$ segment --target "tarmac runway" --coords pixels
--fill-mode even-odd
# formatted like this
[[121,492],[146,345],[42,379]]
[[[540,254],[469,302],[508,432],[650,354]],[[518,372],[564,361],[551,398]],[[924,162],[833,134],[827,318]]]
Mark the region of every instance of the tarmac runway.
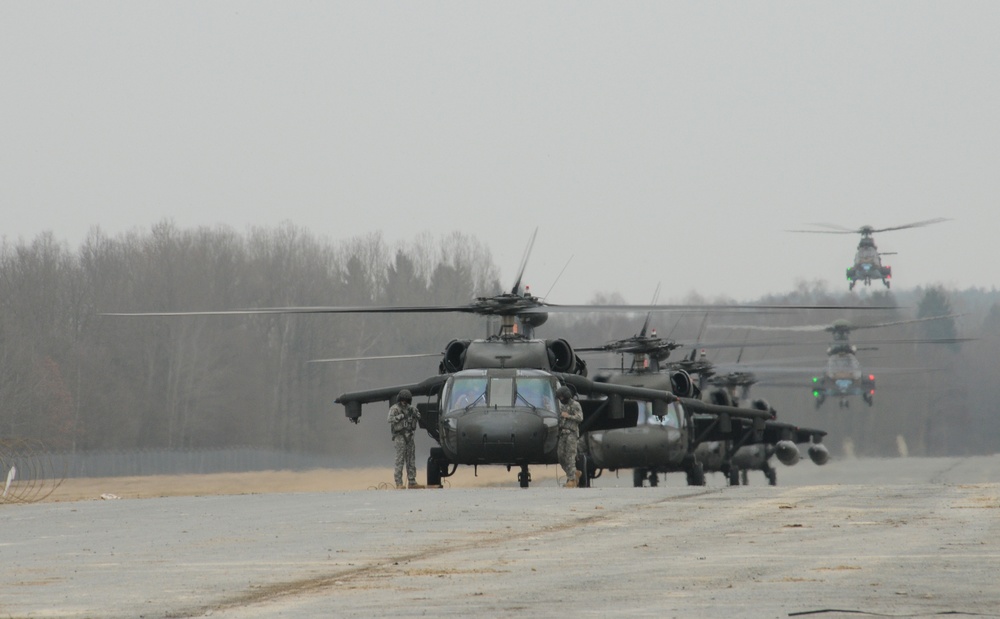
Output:
[[631,488],[631,473],[605,474],[591,489],[563,490],[550,481],[524,489],[507,487],[214,496],[0,505],[0,556],[5,574],[0,590],[0,617],[509,617],[654,617],[927,617],[939,615],[1000,617],[1000,456],[964,458],[912,458],[833,461],[821,468],[806,462],[779,468],[779,486],[766,487],[762,474],[751,474],[750,486],[726,487],[717,475],[704,487],[688,487],[676,478],[657,488]]

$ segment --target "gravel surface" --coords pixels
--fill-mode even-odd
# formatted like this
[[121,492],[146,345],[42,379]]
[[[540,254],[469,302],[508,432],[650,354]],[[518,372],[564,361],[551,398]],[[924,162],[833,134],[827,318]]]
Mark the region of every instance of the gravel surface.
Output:
[[591,489],[561,490],[553,479],[524,490],[509,486],[404,491],[368,490],[213,495],[1,505],[0,553],[7,577],[0,591],[0,617],[326,617],[493,616],[821,617],[966,615],[1000,617],[1000,456],[992,457],[834,461],[822,468],[807,462],[779,470],[779,487],[767,487],[759,472],[746,487],[725,487],[718,475],[705,487],[688,487],[676,478],[657,488],[631,489],[631,474],[605,474]]

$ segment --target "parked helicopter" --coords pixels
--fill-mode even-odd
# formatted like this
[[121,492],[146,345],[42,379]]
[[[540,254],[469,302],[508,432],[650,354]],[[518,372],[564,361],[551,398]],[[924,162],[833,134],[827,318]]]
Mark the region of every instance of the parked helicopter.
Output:
[[[719,422],[719,426],[703,431],[728,432],[736,426],[748,433],[763,431],[768,414],[758,410],[717,406],[695,399],[690,377],[681,371],[674,374],[672,380],[645,385],[604,382],[587,378],[587,365],[564,339],[542,340],[523,335],[539,323],[536,319],[525,327],[516,314],[504,314],[500,333],[483,340],[454,340],[447,345],[439,368],[440,374],[419,383],[344,394],[335,400],[345,407],[347,418],[356,423],[360,418],[363,404],[393,400],[402,388],[429,399],[416,405],[421,414],[420,425],[440,446],[432,448],[427,465],[427,486],[440,486],[442,478],[452,475],[460,464],[477,466],[491,464],[519,467],[518,479],[520,487],[528,487],[531,480],[529,465],[557,464],[558,412],[554,392],[563,384],[578,394],[589,397],[579,400],[585,416],[580,428],[600,443],[603,431],[636,428],[641,411],[649,410],[659,418],[688,419],[695,412]],[[578,470],[593,471],[586,454],[578,460]],[[704,482],[692,468],[692,483]]]
[[[119,316],[151,316],[398,313],[467,313],[500,318],[499,332],[483,340],[455,340],[446,345],[437,375],[416,383],[341,394],[335,401],[344,406],[347,419],[358,424],[364,404],[394,401],[401,388],[429,400],[416,404],[421,414],[420,424],[440,445],[431,450],[427,470],[428,485],[437,486],[461,464],[493,464],[520,468],[518,479],[521,487],[529,487],[530,465],[556,463],[557,410],[552,403],[555,389],[562,384],[591,399],[583,403],[585,427],[596,431],[637,425],[639,401],[647,404],[657,416],[663,417],[672,403],[713,418],[720,428],[729,432],[738,419],[756,434],[763,431],[768,414],[754,409],[715,406],[668,390],[597,382],[586,378],[586,364],[565,339],[534,339],[534,329],[545,323],[550,313],[567,312],[709,311],[827,309],[831,306],[757,306],[621,305],[554,305],[528,293],[521,282],[534,239],[533,234],[510,292],[474,299],[470,304],[431,306],[359,306],[279,307],[193,312],[153,312],[104,314]],[[470,404],[459,404],[459,393],[478,391]]]
[[[799,459],[798,443],[811,443],[809,454],[817,464],[825,463],[829,454],[821,443],[825,431],[804,429],[775,421],[776,411],[763,401],[757,401],[752,408],[766,414],[763,427],[724,415],[705,416],[697,408],[678,402],[668,407],[664,415],[640,405],[636,426],[594,430],[581,425],[581,449],[587,458],[586,483],[600,476],[603,470],[633,469],[633,486],[658,485],[659,475],[674,472],[685,472],[688,485],[704,485],[706,472],[724,472],[733,484],[739,484],[739,473],[747,469],[764,470],[773,485],[776,476],[768,463],[773,454],[787,465],[794,465]],[[596,380],[603,382],[686,392],[701,400],[702,392],[684,368],[695,368],[701,373],[700,382],[714,374],[713,367],[703,355],[699,365],[693,365],[694,359],[671,363],[666,362],[670,352],[682,344],[657,337],[655,329],[647,336],[651,314],[648,314],[640,332],[629,338],[613,341],[599,347],[577,348],[578,352],[614,352],[622,356],[621,371],[603,373]],[[724,411],[740,408],[724,389],[716,387],[709,402]],[[630,363],[626,369],[625,354],[631,355]]]
[[791,230],[791,232],[808,233],[849,234],[862,234],[854,260],[854,264],[846,269],[846,274],[849,285],[849,290],[853,290],[857,282],[863,281],[866,286],[870,286],[872,281],[881,279],[886,288],[890,288],[890,282],[892,275],[892,266],[882,265],[881,256],[895,254],[895,252],[879,252],[872,235],[877,232],[884,232],[909,228],[920,227],[947,221],[947,218],[937,218],[907,224],[877,229],[868,225],[855,229],[847,228],[831,224],[817,223],[812,225],[828,228],[830,230]]

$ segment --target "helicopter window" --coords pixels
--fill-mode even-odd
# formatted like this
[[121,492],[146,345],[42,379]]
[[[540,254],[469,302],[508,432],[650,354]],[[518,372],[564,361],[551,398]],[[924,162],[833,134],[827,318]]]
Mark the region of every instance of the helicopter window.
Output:
[[456,378],[453,383],[449,396],[447,410],[450,411],[458,409],[462,409],[472,406],[485,406],[486,377],[476,377],[474,378]]
[[513,380],[510,378],[492,378],[490,381],[489,406],[511,406],[513,402],[514,391],[513,386]]
[[550,380],[546,378],[531,378],[519,377],[516,384],[518,399],[523,401],[535,408],[539,408],[555,412],[554,404],[555,400]]
[[833,357],[830,364],[833,371],[851,371],[859,368],[858,360],[852,356],[842,355],[841,356]]
[[652,414],[652,405],[646,402],[639,402],[640,423],[644,423],[650,425],[658,425],[678,428],[682,426],[680,420],[684,417],[681,413],[681,405],[676,402],[670,404],[666,413],[661,417],[657,417]]

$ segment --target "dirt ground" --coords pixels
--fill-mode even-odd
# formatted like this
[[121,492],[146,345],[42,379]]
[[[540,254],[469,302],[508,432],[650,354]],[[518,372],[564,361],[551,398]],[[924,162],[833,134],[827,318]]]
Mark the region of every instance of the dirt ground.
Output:
[[[61,482],[43,501],[58,502],[89,500],[150,498],[176,496],[230,495],[392,489],[394,485],[392,468],[360,468],[356,469],[321,469],[306,471],[267,471],[197,475],[92,478],[70,478]],[[509,472],[500,467],[482,467],[476,475],[472,467],[461,467],[454,475],[444,480],[445,487],[480,487],[513,485],[517,483],[516,469]],[[557,485],[558,466],[532,468],[532,484]],[[420,474],[418,481],[425,481]]]

